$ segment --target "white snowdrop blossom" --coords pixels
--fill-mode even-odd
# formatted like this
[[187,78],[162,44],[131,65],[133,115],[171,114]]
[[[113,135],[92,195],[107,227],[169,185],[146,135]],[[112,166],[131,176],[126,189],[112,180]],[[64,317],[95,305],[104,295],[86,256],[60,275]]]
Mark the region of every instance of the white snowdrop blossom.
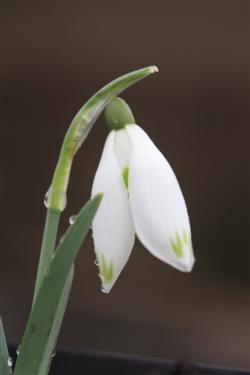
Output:
[[93,221],[93,233],[94,245],[102,283],[102,290],[107,293],[110,291],[130,256],[134,243],[136,234],[143,245],[156,257],[183,272],[190,272],[194,263],[189,219],[185,202],[179,184],[169,163],[143,130],[137,124],[129,124],[118,130],[112,130],[108,135],[97,171],[94,180],[92,190],[92,196],[100,192],[104,193],[103,200]]

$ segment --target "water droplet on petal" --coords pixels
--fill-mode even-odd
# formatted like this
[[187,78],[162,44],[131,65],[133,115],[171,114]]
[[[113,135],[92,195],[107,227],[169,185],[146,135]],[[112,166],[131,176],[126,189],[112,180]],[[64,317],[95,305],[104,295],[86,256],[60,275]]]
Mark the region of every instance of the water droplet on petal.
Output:
[[94,264],[97,266],[99,266],[99,263],[97,259],[94,261]]
[[10,356],[7,361],[8,366],[11,367],[12,367],[13,363],[13,360]]
[[72,215],[69,219],[69,224],[72,225],[73,225],[76,219],[77,215]]
[[52,358],[54,358],[56,356],[56,352],[55,350],[52,354]]

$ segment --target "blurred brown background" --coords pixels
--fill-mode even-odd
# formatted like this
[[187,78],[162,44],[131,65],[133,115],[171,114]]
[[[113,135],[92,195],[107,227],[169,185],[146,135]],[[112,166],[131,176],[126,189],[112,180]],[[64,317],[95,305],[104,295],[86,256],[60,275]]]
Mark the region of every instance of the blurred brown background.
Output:
[[[78,260],[75,280],[60,339],[60,346],[130,353],[232,366],[250,367],[250,333],[248,221],[248,165],[247,161],[248,135],[248,91],[249,77],[247,64],[249,1],[106,1],[51,1],[40,6],[35,2],[0,2],[0,31],[1,53],[0,73],[1,109],[0,187],[1,193],[0,310],[10,342],[19,342],[30,306],[45,213],[43,197],[49,185],[62,140],[68,125],[78,109],[97,89],[118,76],[132,70],[152,64],[158,65],[160,72],[129,89],[123,96],[133,108],[138,123],[144,128],[166,156],[176,172],[186,198],[191,219],[196,262],[194,272],[187,275],[178,272],[154,258],[137,242],[129,262],[110,295],[101,294],[94,258],[91,235],[84,245]],[[66,208],[60,231],[65,229],[70,215],[77,212],[89,196],[92,182],[107,132],[101,116],[75,160]]]

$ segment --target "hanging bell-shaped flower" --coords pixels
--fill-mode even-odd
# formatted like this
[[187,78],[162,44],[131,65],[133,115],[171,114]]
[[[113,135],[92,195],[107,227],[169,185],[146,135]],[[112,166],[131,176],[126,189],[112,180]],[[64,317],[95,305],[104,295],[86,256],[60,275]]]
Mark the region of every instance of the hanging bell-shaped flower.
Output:
[[111,131],[107,138],[102,155],[94,180],[92,191],[93,196],[101,191],[105,194],[99,209],[93,221],[93,239],[102,282],[102,290],[106,292],[110,291],[127,261],[134,245],[135,234],[146,248],[156,257],[183,272],[190,272],[194,263],[194,257],[192,248],[189,218],[184,198],[174,172],[166,159],[143,130],[135,122],[132,112],[125,102],[121,98],[116,98],[106,107],[105,117]]

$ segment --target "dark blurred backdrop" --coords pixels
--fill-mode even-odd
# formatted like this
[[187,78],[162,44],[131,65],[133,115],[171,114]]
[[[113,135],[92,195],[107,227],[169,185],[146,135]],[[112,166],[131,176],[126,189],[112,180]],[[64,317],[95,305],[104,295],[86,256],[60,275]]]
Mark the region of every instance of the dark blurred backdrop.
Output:
[[[187,201],[191,220],[196,262],[193,274],[182,274],[154,258],[137,242],[131,257],[119,280],[110,295],[100,293],[91,235],[85,243],[77,263],[76,275],[70,301],[59,342],[61,347],[84,348],[190,360],[230,366],[250,367],[250,333],[248,221],[248,172],[247,150],[249,142],[248,125],[249,118],[248,105],[249,71],[247,65],[249,1],[90,1],[51,1],[40,6],[37,2],[0,2],[0,31],[1,53],[0,73],[1,111],[0,185],[1,195],[0,310],[10,342],[19,342],[30,307],[45,213],[43,197],[49,185],[64,134],[73,116],[80,107],[97,89],[118,76],[132,70],[152,64],[158,65],[160,72],[129,89],[123,96],[133,108],[137,121],[148,133],[171,163],[178,177]],[[107,132],[101,116],[75,160],[69,191],[67,209],[61,224],[61,233],[66,228],[69,216],[77,212],[89,196],[92,182]]]

